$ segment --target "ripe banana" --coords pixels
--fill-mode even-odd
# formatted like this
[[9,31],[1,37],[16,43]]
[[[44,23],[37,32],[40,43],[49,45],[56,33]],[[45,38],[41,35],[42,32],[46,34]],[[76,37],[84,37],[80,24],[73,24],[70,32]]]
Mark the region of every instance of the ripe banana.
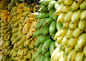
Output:
[[80,5],[80,9],[83,10],[85,10],[86,8],[86,3],[85,5],[86,1],[83,1]]
[[81,12],[80,19],[82,20],[86,20],[86,10],[84,10]]
[[84,45],[83,52],[86,57],[86,45]]
[[72,0],[64,0],[64,5],[70,5],[74,2]]

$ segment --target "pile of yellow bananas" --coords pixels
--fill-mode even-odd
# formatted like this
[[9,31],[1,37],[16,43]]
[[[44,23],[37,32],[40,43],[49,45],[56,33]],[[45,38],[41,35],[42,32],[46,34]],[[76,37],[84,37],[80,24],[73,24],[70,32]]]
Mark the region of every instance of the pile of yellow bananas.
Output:
[[53,51],[53,53],[51,57],[51,61],[86,61],[86,0],[58,0],[58,1],[57,3],[61,5],[57,8],[55,15],[57,16],[58,14],[57,22],[59,22],[57,23],[62,22],[63,26],[63,28],[57,32],[54,38],[55,41],[57,39],[56,43],[55,43],[57,48]]

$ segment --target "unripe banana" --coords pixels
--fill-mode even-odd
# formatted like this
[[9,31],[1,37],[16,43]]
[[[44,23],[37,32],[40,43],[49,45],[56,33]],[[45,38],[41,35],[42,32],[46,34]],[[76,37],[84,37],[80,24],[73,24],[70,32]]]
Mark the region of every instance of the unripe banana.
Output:
[[64,22],[65,13],[61,13],[58,17],[56,22]]
[[72,16],[71,18],[71,22],[74,23],[78,21],[80,17],[81,11],[79,10],[77,11],[75,11]]
[[77,26],[76,30],[75,28],[72,34],[73,37],[78,37],[80,34],[84,32],[84,29],[80,30]]
[[76,52],[73,48],[72,52],[71,50],[67,57],[67,61],[74,61],[76,56]]
[[[76,52],[75,61],[83,61],[84,55],[84,53],[82,52],[78,52],[77,54]],[[73,55],[73,54],[72,53],[72,55]]]
[[81,5],[75,2],[73,2],[73,4],[71,6],[71,10],[74,11],[76,11],[79,7]]
[[64,18],[64,22],[69,22],[71,19],[71,17],[73,13],[74,12],[70,11],[68,12],[67,12]]

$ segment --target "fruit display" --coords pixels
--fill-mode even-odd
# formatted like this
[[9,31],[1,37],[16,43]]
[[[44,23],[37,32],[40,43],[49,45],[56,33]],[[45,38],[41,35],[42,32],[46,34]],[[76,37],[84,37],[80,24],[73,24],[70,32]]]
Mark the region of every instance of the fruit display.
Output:
[[53,15],[58,16],[56,23],[57,21],[57,23],[61,22],[62,24],[62,29],[58,30],[58,32],[56,32],[54,39],[55,40],[57,41],[55,43],[57,48],[54,50],[51,56],[51,61],[86,61],[86,52],[85,54],[86,50],[86,6],[85,8],[86,4],[85,5],[86,1],[86,0],[58,0],[57,3],[59,5],[57,9],[56,10],[55,14]]
[[61,22],[59,23],[56,22],[57,18],[57,16],[54,16],[56,10],[56,6],[54,6],[58,3],[55,1],[50,1],[52,0],[47,1],[47,0],[46,1],[42,1],[40,0],[39,3],[41,4],[39,10],[38,9],[39,12],[37,16],[36,15],[35,19],[38,19],[37,22],[36,28],[34,29],[40,29],[36,31],[35,31],[33,35],[33,37],[37,37],[36,44],[35,42],[35,47],[39,47],[38,48],[34,54],[32,58],[32,61],[50,61],[51,56],[53,51],[54,51],[55,47],[55,42],[54,37],[56,33],[56,31],[60,30],[62,27],[62,23]]

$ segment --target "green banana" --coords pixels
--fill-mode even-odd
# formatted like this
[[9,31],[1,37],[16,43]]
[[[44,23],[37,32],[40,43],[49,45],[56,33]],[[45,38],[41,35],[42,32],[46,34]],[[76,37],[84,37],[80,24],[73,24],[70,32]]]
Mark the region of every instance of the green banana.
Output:
[[51,56],[55,48],[55,42],[51,42],[50,47],[50,54]]
[[42,35],[37,38],[35,46],[36,46],[36,47],[40,45],[40,43],[46,42],[45,41],[45,40],[50,38],[49,34],[47,37],[47,35],[45,36]]
[[46,18],[45,20],[44,18],[43,25],[42,27],[48,26],[53,20],[52,18]]
[[36,51],[32,57],[32,60],[34,61],[39,55],[37,51]]
[[49,26],[47,26],[43,28],[43,35],[48,35],[49,33]]
[[43,61],[43,60],[45,56],[43,55],[41,55],[38,61]]
[[48,5],[48,10],[53,9],[56,2],[57,1],[51,1]]
[[46,1],[48,0],[44,1],[42,4],[45,6],[47,5],[52,1]]
[[57,20],[57,16],[54,16],[56,10],[55,9],[51,9],[49,12],[49,17],[54,18],[52,19],[56,21]]
[[50,51],[49,51],[44,54],[46,58],[47,56],[49,59],[50,55]]
[[36,29],[38,29],[42,27],[43,19],[38,19],[37,26],[36,24]]
[[47,52],[50,46],[50,43],[53,41],[51,39],[47,39],[43,44],[42,49],[42,53],[43,53]]
[[44,13],[40,13],[34,18],[37,19],[45,18],[49,17],[49,13],[47,12],[42,12]]
[[45,57],[43,61],[50,61],[50,57],[48,58],[49,57]]
[[43,53],[42,52],[42,44],[40,44],[40,45],[37,51],[38,51],[39,54]]
[[36,31],[35,33],[34,31],[33,37],[36,37],[43,34],[43,28],[41,28],[41,29]]
[[60,22],[58,23],[56,23],[56,28],[58,32],[62,27],[62,23]]
[[36,59],[34,60],[37,61],[40,59],[41,55],[38,55]]
[[44,11],[42,12],[48,11],[48,10],[47,6],[41,6],[39,10],[38,9],[39,12]]
[[50,23],[49,31],[50,35],[54,33],[55,33],[56,29],[56,22],[54,21],[52,21],[51,25]]
[[82,10],[86,10],[86,1],[83,1],[80,5],[80,9]]

